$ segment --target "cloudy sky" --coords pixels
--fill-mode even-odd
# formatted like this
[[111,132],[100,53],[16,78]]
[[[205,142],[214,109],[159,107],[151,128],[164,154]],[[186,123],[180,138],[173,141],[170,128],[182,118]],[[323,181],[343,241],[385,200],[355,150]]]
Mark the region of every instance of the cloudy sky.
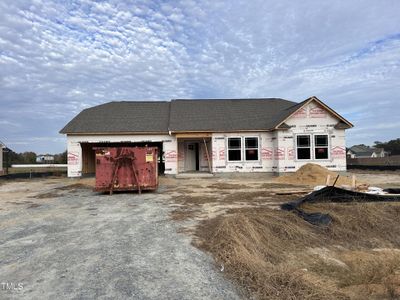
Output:
[[60,152],[66,148],[65,138],[57,132],[73,117],[84,108],[114,100],[166,100],[175,98],[279,97],[299,102],[314,94],[355,124],[355,128],[348,131],[347,140],[348,145],[359,143],[371,144],[376,140],[386,141],[400,136],[400,0],[368,1],[275,1],[190,0],[174,1],[54,1],[36,0],[32,1],[0,0],[0,139],[15,151]]

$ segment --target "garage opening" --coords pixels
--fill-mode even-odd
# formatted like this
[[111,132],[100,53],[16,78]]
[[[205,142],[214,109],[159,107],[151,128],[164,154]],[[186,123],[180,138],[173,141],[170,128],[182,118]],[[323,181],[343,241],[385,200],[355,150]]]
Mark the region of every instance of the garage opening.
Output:
[[158,147],[158,170],[159,174],[164,174],[165,168],[165,162],[163,158],[163,142],[143,142],[139,143],[123,142],[118,143],[81,143],[82,153],[82,175],[89,176],[95,174],[96,168],[95,156],[95,152],[94,148],[99,147],[143,147],[147,146],[152,147]]

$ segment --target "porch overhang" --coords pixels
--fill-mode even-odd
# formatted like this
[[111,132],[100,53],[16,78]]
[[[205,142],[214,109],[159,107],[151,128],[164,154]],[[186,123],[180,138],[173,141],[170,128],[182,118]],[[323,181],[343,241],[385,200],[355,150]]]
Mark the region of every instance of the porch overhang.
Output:
[[179,138],[194,139],[210,138],[212,137],[212,133],[177,133],[176,132],[175,137],[179,139]]

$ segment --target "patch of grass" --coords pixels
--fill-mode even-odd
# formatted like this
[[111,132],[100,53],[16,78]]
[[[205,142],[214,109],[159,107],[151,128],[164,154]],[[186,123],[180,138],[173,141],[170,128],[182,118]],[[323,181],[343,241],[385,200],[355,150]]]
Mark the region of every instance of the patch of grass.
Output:
[[242,184],[235,184],[223,182],[219,182],[206,186],[209,188],[221,190],[225,190],[240,189],[245,189],[250,187]]
[[73,183],[75,184],[71,184],[55,188],[57,190],[68,190],[85,189],[89,189],[93,188],[92,186],[88,184],[78,183]]
[[362,247],[369,248],[381,248],[385,247],[392,248],[400,248],[400,226],[399,222],[400,216],[400,203],[378,203],[349,203],[345,204],[333,203],[309,204],[301,206],[308,212],[318,212],[327,213],[334,219],[331,225],[324,230],[325,239],[349,248],[358,248]]
[[350,268],[343,272],[339,278],[341,286],[348,286],[366,284],[383,284],[386,279],[395,274],[396,270],[400,271],[400,253],[384,251],[386,252],[373,252],[357,251],[354,253],[344,253],[342,259]]
[[287,253],[306,246],[306,240],[308,245],[318,243],[317,235],[313,233],[312,226],[289,212],[276,212],[260,208],[258,209],[247,209],[233,210],[232,215],[219,217],[205,222],[198,228],[196,235],[200,238],[197,242],[197,246],[213,254],[219,266],[224,265],[227,275],[243,287],[245,295],[263,299],[295,299],[314,298],[336,299],[341,297],[336,293],[334,298],[328,291],[321,290],[314,286],[312,282],[308,281],[302,272],[285,264]]
[[320,259],[317,260],[308,268],[312,271],[324,276],[328,276],[337,280],[338,286],[343,287],[366,284],[383,284],[386,278],[395,275],[396,271],[400,269],[400,252],[392,251],[385,251],[379,252],[375,251],[359,250],[353,251],[348,250],[339,252],[337,257],[344,265],[332,264],[328,260]]
[[385,289],[385,293],[388,297],[389,299],[393,300],[398,299],[396,300],[400,299],[400,280],[398,280],[396,281],[391,278],[387,278],[383,283]]
[[228,210],[230,205],[250,205],[257,206],[278,201],[279,203],[288,201],[288,197],[287,195],[283,196],[273,195],[267,191],[259,190],[246,192],[242,191],[233,191],[224,190],[213,193],[214,192],[209,192],[201,194],[194,194],[189,190],[179,190],[181,194],[173,198],[173,202],[183,205],[170,214],[174,220],[181,220],[191,218],[195,218],[201,213],[203,208],[209,204],[208,207],[213,206],[226,206]]
[[198,210],[191,209],[187,208],[179,208],[170,212],[170,218],[173,220],[178,221],[182,221],[193,218]]
[[[400,251],[379,252],[373,249],[379,247],[400,248],[400,203],[340,204],[327,204],[305,205],[306,211],[321,211],[330,214],[333,218],[332,224],[326,228],[313,226],[290,212],[271,210],[267,208],[249,208],[233,209],[227,214],[203,221],[196,230],[194,244],[201,249],[211,253],[219,266],[224,266],[227,277],[235,281],[242,289],[246,296],[259,299],[360,299],[351,291],[362,285],[359,293],[366,293],[373,298],[388,298],[396,296],[398,291],[391,278],[400,272]],[[311,247],[328,249],[328,258],[317,257],[308,250]]]
[[304,185],[299,185],[283,183],[276,183],[270,182],[272,183],[264,183],[259,186],[260,188],[265,189],[272,189],[289,188],[304,188]]
[[218,195],[213,196],[205,195],[201,195],[195,196],[191,195],[187,194],[189,195],[181,195],[174,197],[174,201],[181,204],[188,205],[198,205],[206,203],[215,202],[219,201],[220,200],[220,196],[219,198]]
[[47,193],[38,194],[34,196],[31,196],[31,198],[41,199],[45,199],[56,198],[61,196],[62,195],[56,192],[45,192]]
[[[266,198],[271,197],[271,195],[268,191],[261,190],[261,191],[241,192],[237,192],[231,193],[225,196],[223,200],[223,202],[229,202],[227,203],[234,202],[260,202],[260,198]],[[276,196],[273,197],[276,198]]]
[[196,184],[185,184],[184,186],[187,188],[199,189],[204,188],[200,185]]
[[32,172],[33,173],[41,173],[52,172],[56,172],[61,174],[66,173],[67,169],[67,167],[56,167],[52,168],[35,167],[31,168],[9,168],[8,170],[9,174],[26,173]]
[[174,201],[179,204],[195,206],[210,203],[230,204],[235,203],[260,203],[271,200],[275,201],[282,202],[288,201],[288,199],[292,199],[297,196],[278,195],[274,195],[266,191],[262,191],[242,192],[220,192],[214,194],[210,193],[198,195],[194,195],[188,192],[174,197]]

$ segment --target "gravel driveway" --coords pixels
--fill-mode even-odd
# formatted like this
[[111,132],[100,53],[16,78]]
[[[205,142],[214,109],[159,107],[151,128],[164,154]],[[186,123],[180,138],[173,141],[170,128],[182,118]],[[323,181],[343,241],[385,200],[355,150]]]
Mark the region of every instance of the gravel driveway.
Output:
[[[100,195],[83,188],[68,189],[48,187],[44,190],[39,191],[39,198],[30,194],[16,201],[7,201],[7,194],[1,192],[8,188],[6,184],[0,187],[0,201],[14,209],[0,209],[0,298],[31,299],[160,299],[238,299],[235,288],[222,277],[222,273],[215,266],[211,257],[190,245],[190,237],[177,232],[178,224],[170,220],[168,214],[172,208],[168,205],[170,195],[162,193]],[[22,284],[22,288],[18,289],[18,283]]]

